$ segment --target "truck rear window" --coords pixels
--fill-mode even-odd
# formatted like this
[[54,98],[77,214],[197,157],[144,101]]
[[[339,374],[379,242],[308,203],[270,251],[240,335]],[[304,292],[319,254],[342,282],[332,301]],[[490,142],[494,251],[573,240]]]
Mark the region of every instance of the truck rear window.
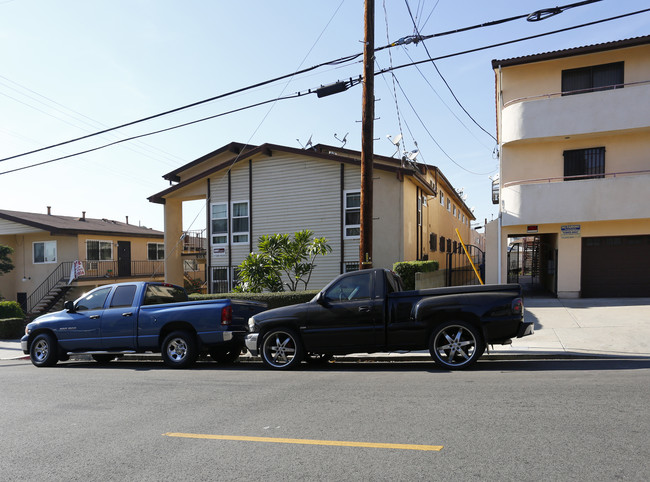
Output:
[[145,295],[144,301],[144,305],[152,305],[188,301],[187,293],[181,288],[169,285],[148,285]]

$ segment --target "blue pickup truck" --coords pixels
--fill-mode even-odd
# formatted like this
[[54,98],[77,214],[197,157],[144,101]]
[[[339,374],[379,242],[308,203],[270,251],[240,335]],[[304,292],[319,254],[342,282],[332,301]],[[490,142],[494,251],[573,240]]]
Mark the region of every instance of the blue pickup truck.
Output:
[[267,308],[263,303],[226,299],[220,300],[189,301],[185,289],[166,283],[132,282],[107,285],[96,288],[75,301],[66,301],[64,311],[42,315],[26,326],[26,334],[21,340],[21,348],[25,354],[29,354],[32,362],[36,367],[53,366],[59,361],[66,361],[71,353],[88,353],[99,363],[107,363],[124,353],[160,352],[166,365],[175,368],[188,368],[195,362],[201,352],[206,351],[218,362],[228,362],[236,360],[244,346],[247,319]]

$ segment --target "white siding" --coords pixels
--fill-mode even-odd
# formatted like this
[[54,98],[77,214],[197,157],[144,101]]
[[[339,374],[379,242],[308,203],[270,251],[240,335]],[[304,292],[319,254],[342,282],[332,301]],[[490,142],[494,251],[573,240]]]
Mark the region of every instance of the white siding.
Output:
[[326,237],[333,250],[332,254],[316,259],[317,267],[313,274],[308,289],[319,289],[340,273],[340,218],[341,214],[340,193],[340,164],[335,162],[304,158],[278,157],[261,158],[253,162],[253,197],[252,204],[253,226],[253,240],[264,234],[291,233],[309,228],[318,237]]
[[21,224],[6,220],[0,219],[0,235],[6,235],[21,234],[41,232],[42,230],[40,229]]

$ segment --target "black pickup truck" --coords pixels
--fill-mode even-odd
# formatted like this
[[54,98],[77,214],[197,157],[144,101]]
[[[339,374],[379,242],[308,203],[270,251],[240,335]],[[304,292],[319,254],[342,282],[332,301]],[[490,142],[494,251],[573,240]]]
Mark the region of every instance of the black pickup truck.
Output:
[[461,369],[472,365],[483,353],[488,344],[509,344],[514,337],[522,337],[534,333],[533,323],[525,322],[521,287],[516,284],[439,288],[414,291],[403,291],[403,284],[398,275],[386,269],[372,269],[343,274],[330,283],[309,302],[266,311],[249,318],[246,346],[253,355],[260,355],[266,367],[277,369],[292,369],[305,360],[325,360],[335,355],[403,350],[428,350],[436,364],[448,369]]

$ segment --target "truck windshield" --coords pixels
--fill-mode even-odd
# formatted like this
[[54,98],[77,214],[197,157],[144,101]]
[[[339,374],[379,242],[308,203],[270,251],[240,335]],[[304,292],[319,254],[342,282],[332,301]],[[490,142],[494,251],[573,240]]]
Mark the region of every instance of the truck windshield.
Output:
[[144,305],[152,305],[188,301],[187,293],[181,288],[170,285],[148,285],[145,295],[144,301]]

